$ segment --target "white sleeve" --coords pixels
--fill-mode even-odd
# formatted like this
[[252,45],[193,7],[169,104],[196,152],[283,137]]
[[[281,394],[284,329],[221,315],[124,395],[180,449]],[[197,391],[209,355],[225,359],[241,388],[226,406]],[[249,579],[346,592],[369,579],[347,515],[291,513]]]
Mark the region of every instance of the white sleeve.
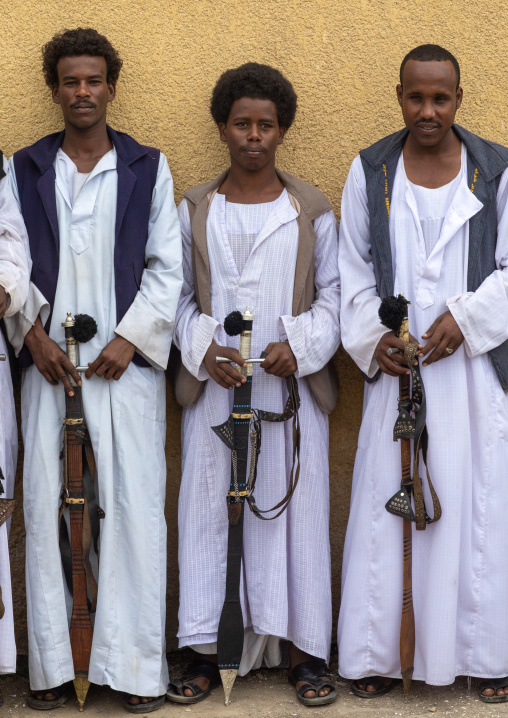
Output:
[[145,255],[146,267],[143,273],[140,288],[134,300],[115,330],[116,335],[123,337],[134,344],[138,353],[156,368],[165,369],[168,361],[174,327],[176,310],[182,284],[182,253],[180,229],[173,193],[173,181],[166,158],[161,152],[155,187],[153,191]]
[[467,292],[447,299],[447,305],[463,334],[466,352],[471,358],[485,353],[498,346],[508,339],[508,169],[503,172],[499,185],[497,197],[498,233],[495,257],[496,269],[482,283],[475,292]]
[[341,218],[339,236],[339,263],[342,291],[341,318],[341,329],[343,346],[361,370],[369,377],[374,377],[379,367],[373,355],[382,336],[387,333],[387,329],[381,323],[378,312],[381,301],[377,291],[371,251],[370,228],[365,176],[359,155],[353,162],[343,192],[341,206]]
[[[38,288],[30,281],[28,287],[28,294],[24,303],[13,316],[6,318],[5,322],[8,338],[17,356],[23,347],[25,336],[34,324],[39,314],[43,325],[46,323],[50,313],[50,307],[48,302]],[[17,205],[19,212],[20,208],[19,196],[13,159],[11,157],[8,167],[8,181],[11,192]],[[27,257],[28,267],[31,271],[31,263],[28,239],[25,229],[24,240],[24,249]]]
[[332,357],[338,348],[340,341],[339,315],[340,311],[340,283],[338,265],[338,231],[336,219],[332,211],[328,211],[315,220],[314,227],[317,236],[314,252],[316,297],[309,310],[297,316],[283,315],[280,319],[285,333],[298,364],[297,377],[309,375],[319,371]]
[[[25,226],[18,206],[7,176],[0,180],[0,284],[9,295],[6,317],[10,317],[20,310],[27,299],[31,266],[28,247],[28,239]],[[7,161],[3,157],[3,168],[8,176],[9,168]]]
[[183,286],[177,311],[175,334],[175,343],[180,350],[183,363],[190,373],[202,381],[208,379],[209,375],[202,363],[205,354],[220,327],[219,323],[214,318],[200,312],[195,297],[192,263],[191,227],[187,201],[184,197],[178,208],[178,213],[181,225],[183,248]]

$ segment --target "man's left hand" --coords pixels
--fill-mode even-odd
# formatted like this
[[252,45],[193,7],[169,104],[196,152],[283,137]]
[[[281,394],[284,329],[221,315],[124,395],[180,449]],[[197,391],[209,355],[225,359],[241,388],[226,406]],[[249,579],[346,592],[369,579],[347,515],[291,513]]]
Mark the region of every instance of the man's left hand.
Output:
[[87,380],[94,374],[107,380],[113,379],[119,380],[129,365],[135,353],[135,345],[122,337],[116,337],[107,344],[95,361],[87,363],[89,367],[85,374]]
[[4,287],[0,286],[0,318],[1,320],[4,316],[8,308],[8,300],[9,296]]
[[272,342],[266,347],[265,352],[267,356],[264,361],[260,366],[266,373],[285,378],[296,372],[298,367],[296,358],[291,349],[289,343],[285,342]]
[[423,363],[424,367],[443,359],[453,355],[463,342],[464,337],[458,325],[450,311],[448,310],[436,319],[426,333],[422,335],[422,339],[428,339],[420,353],[420,357],[427,357]]

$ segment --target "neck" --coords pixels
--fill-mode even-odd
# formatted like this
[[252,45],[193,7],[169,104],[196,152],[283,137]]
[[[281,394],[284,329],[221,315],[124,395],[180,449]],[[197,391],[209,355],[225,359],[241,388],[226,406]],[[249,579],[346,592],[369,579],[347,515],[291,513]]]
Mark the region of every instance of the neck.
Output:
[[89,128],[81,129],[66,123],[64,139],[62,145],[62,150],[72,158],[81,158],[89,161],[94,159],[97,160],[112,149],[112,143],[107,132],[105,119],[104,122]]
[[275,193],[280,194],[283,187],[276,173],[274,163],[271,163],[260,169],[255,171],[250,171],[232,162],[230,171],[221,189],[222,193],[239,197],[262,199]]

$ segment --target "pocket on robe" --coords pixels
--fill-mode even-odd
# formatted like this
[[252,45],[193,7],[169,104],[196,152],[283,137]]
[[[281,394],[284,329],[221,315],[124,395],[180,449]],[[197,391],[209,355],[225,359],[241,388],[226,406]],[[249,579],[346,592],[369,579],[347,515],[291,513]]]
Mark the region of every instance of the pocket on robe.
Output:
[[90,244],[90,229],[82,227],[72,227],[70,234],[70,245],[73,250],[78,254],[80,254],[88,248]]

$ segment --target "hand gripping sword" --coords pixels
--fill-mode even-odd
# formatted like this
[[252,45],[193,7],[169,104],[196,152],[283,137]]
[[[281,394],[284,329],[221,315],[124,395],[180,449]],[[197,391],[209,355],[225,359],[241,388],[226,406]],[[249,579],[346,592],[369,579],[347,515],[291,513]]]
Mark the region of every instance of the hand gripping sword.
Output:
[[[289,396],[284,412],[280,414],[252,409],[251,400],[253,364],[264,361],[263,355],[259,360],[250,358],[253,317],[248,306],[243,315],[238,312],[230,313],[224,323],[225,332],[232,336],[240,334],[239,352],[246,363],[246,367],[235,366],[246,378],[246,382],[234,388],[234,401],[233,410],[226,423],[211,428],[232,452],[230,488],[227,497],[227,504],[229,527],[225,599],[219,623],[217,641],[218,665],[224,689],[226,706],[229,701],[242,656],[244,640],[244,625],[240,599],[240,583],[243,540],[243,528],[245,499],[255,516],[265,521],[275,519],[287,508],[298,482],[299,466],[300,433],[298,416],[299,400],[296,378],[292,376],[286,380]],[[287,494],[277,505],[267,510],[260,510],[257,506],[253,495],[257,474],[257,462],[261,446],[261,421],[280,422],[293,418],[294,426],[293,468],[291,472]],[[247,471],[249,443],[251,451],[248,477]],[[216,357],[217,362],[230,362],[226,357]],[[262,514],[278,512],[269,518]]]
[[[88,434],[83,416],[81,388],[70,378],[74,393],[72,397],[66,393],[66,416],[64,420],[64,483],[63,502],[69,507],[72,568],[72,582],[73,604],[69,633],[75,673],[74,685],[80,709],[82,712],[90,684],[88,677],[93,631],[88,602],[83,543],[83,532],[85,501],[85,493],[83,483],[84,458],[85,449],[84,444],[87,440]],[[78,342],[87,342],[95,335],[97,328],[95,321],[87,315],[76,315],[75,320],[69,312],[64,323],[67,356],[76,368],[79,364],[79,355]]]
[[[428,434],[426,424],[426,407],[425,392],[418,365],[412,364],[417,357],[417,347],[410,342],[408,315],[409,301],[400,293],[397,297],[391,296],[384,299],[381,304],[379,314],[382,324],[393,331],[406,345],[403,354],[411,374],[399,375],[399,390],[398,415],[393,432],[394,441],[400,440],[401,454],[401,482],[399,491],[390,498],[385,507],[388,512],[403,518],[403,589],[400,634],[400,656],[404,695],[408,699],[414,667],[415,641],[415,622],[412,589],[412,522],[416,523],[416,530],[424,530],[427,524],[437,521],[441,515],[441,507],[427,469],[427,478],[434,508],[434,517],[430,519],[425,509],[419,466],[420,450],[427,468]],[[415,510],[413,511],[411,499],[414,495]],[[413,453],[411,449],[411,440],[413,440]],[[413,454],[413,468],[411,468]]]

